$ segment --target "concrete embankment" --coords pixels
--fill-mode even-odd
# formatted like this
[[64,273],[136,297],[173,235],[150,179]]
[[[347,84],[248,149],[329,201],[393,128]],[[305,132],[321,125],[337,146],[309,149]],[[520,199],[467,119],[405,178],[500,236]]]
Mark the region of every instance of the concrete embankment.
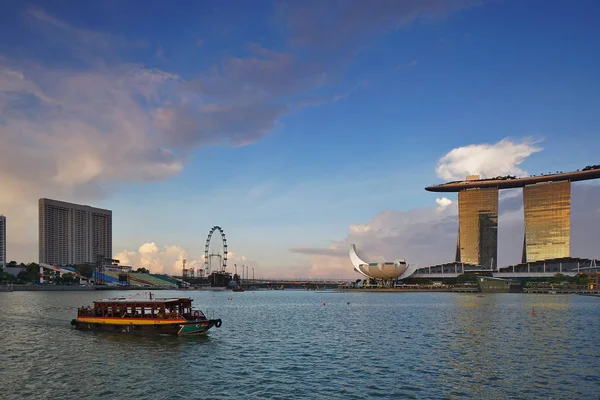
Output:
[[198,288],[181,289],[170,287],[127,287],[105,286],[91,286],[75,285],[71,286],[67,285],[10,285],[0,285],[0,292],[27,291],[94,291],[98,290],[103,291],[109,290],[112,291],[116,290],[121,291],[134,291],[149,290],[153,291],[164,290],[179,290],[183,291],[200,290],[211,290],[215,291],[220,290],[226,290],[226,288],[198,287]]
[[600,291],[596,290],[583,289],[577,288],[525,288],[523,293],[540,294],[582,294],[594,296],[600,296]]
[[90,286],[79,286],[45,285],[12,285],[12,291],[94,291],[96,287]]

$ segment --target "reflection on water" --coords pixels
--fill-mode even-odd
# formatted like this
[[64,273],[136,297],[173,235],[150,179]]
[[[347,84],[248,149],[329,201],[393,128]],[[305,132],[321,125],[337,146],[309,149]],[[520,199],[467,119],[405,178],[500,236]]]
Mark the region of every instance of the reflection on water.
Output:
[[[0,293],[0,354],[2,399],[138,398],[151,399],[230,398],[338,398],[342,399],[395,398],[596,398],[600,383],[597,372],[600,366],[600,353],[595,346],[594,339],[600,327],[597,315],[600,299],[580,296],[500,294],[404,293],[320,293],[301,291],[238,292],[186,292],[206,313],[223,319],[223,328],[210,330],[208,336],[184,337],[137,335],[75,331],[69,324],[78,307],[118,293],[70,292],[22,292]],[[161,292],[161,296],[180,295],[184,292]]]
[[166,350],[175,350],[181,347],[206,343],[214,339],[207,335],[189,336],[158,335],[144,334],[126,334],[111,332],[100,332],[80,331],[79,334],[93,336],[99,336],[99,340],[111,342],[118,346],[136,346],[145,347],[151,349]]

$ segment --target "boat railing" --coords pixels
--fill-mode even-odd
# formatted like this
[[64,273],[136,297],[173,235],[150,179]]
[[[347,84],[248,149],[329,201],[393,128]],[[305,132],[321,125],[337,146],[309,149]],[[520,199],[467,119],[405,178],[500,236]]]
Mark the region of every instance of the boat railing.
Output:
[[192,310],[190,314],[185,314],[185,315],[175,311],[171,312],[159,313],[154,315],[142,314],[136,312],[108,311],[105,315],[97,314],[97,310],[90,307],[79,307],[77,314],[78,317],[88,317],[121,318],[146,318],[175,320],[179,319],[204,319],[206,318],[202,312],[197,310]]
[[80,307],[78,310],[78,316],[95,316],[94,310],[89,307]]

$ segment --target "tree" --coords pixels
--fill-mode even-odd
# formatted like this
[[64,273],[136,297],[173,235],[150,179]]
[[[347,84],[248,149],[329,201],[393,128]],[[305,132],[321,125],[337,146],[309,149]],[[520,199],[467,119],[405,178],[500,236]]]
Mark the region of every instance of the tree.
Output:
[[25,270],[20,272],[18,276],[19,279],[24,281],[27,282],[39,282],[39,265],[35,263],[30,263],[25,266]]
[[54,281],[58,283],[79,283],[80,279],[79,277],[74,274],[70,273],[67,273],[59,277],[55,277]]
[[575,277],[575,281],[577,285],[587,285],[589,282],[589,277],[586,275],[584,274],[580,274]]
[[458,283],[475,282],[477,281],[477,277],[476,275],[471,273],[472,274],[461,274],[456,277],[457,284]]
[[9,279],[7,276],[11,274],[6,273],[1,265],[0,266],[0,282],[3,282]]
[[553,280],[556,283],[564,282],[565,281],[569,281],[569,278],[563,274],[559,273],[558,273],[554,275]]
[[93,274],[94,270],[94,267],[90,265],[82,264],[81,265],[77,265],[73,266],[80,275],[87,278],[91,278]]
[[149,274],[151,272],[148,269],[144,268],[139,268],[134,272],[141,273]]

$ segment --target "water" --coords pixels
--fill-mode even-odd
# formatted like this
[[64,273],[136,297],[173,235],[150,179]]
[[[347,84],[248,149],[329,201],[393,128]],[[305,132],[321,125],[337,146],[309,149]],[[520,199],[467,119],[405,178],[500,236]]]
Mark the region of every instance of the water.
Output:
[[78,306],[87,305],[99,297],[115,296],[116,292],[24,292],[0,293],[0,399],[185,399],[256,398],[291,399],[308,398],[365,399],[380,398],[465,399],[536,398],[553,399],[598,398],[600,391],[600,351],[596,344],[600,323],[598,313],[600,299],[582,296],[501,294],[486,295],[442,293],[333,293],[285,290],[236,293],[226,292],[155,292],[160,295],[191,296],[207,315],[223,318],[223,327],[210,330],[208,337],[160,337],[74,331],[69,324]]

